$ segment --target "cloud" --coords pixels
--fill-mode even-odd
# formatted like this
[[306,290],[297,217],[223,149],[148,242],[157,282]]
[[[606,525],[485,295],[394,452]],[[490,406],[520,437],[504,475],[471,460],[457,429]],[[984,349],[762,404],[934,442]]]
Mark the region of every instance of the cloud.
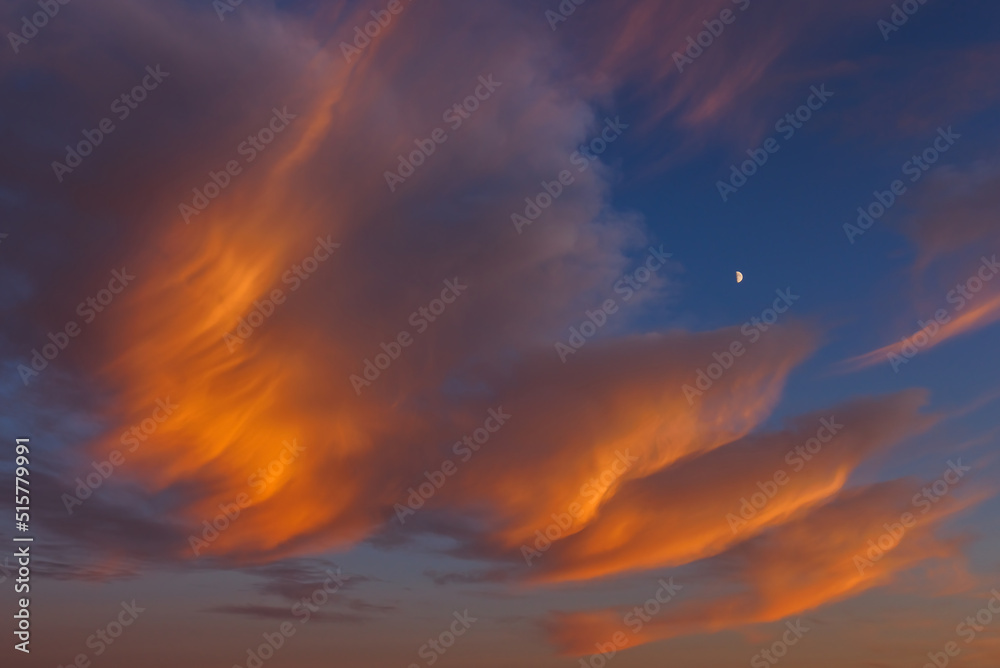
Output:
[[[580,503],[584,508],[581,524],[586,524],[605,500],[612,497],[623,482],[650,474],[687,457],[713,449],[749,431],[770,411],[788,372],[812,349],[811,334],[800,326],[772,331],[692,407],[680,388],[695,378],[694,360],[712,361],[712,351],[724,350],[741,335],[733,328],[699,335],[678,332],[594,344],[564,366],[552,352],[528,360],[495,386],[512,418],[499,436],[500,446],[484,448],[468,466],[468,473],[443,490],[442,501],[452,508],[487,507],[502,528],[495,537],[503,548],[516,550],[552,521],[551,513],[565,513],[571,504]],[[525,488],[526,474],[546,483]],[[614,483],[600,482],[601,475],[613,477]],[[622,457],[635,459],[633,464],[622,464]]]
[[229,604],[208,608],[208,612],[246,616],[261,619],[287,619],[304,616],[307,609],[310,614],[305,619],[317,619],[324,622],[353,624],[373,621],[375,615],[382,615],[397,610],[396,606],[371,602],[346,593],[376,580],[364,575],[343,573],[337,564],[323,560],[322,559],[287,559],[244,569],[245,573],[264,579],[255,586],[261,596],[282,598],[287,602],[283,605],[251,604]]
[[966,165],[943,165],[932,173],[925,188],[920,191],[914,214],[900,224],[900,229],[917,243],[920,251],[918,269],[926,269],[934,261],[971,249],[973,259],[978,254],[994,255],[1000,244],[1000,236],[995,221],[1000,212],[1000,196],[997,192],[1000,185],[1000,162],[993,160],[979,160]]
[[[205,21],[176,9],[160,11],[144,4],[95,3],[81,31],[99,32],[107,45],[84,64],[32,60],[40,76],[84,82],[99,77],[103,85],[60,93],[80,100],[58,106],[61,127],[86,127],[147,63],[162,63],[171,77],[66,181],[55,200],[93,225],[77,256],[68,252],[75,234],[27,253],[17,271],[30,273],[38,299],[12,307],[11,316],[31,323],[11,341],[25,353],[76,314],[75,304],[100,290],[113,267],[137,277],[22,394],[31,395],[65,382],[99,389],[99,433],[76,439],[86,445],[52,467],[66,480],[123,446],[122,431],[149,418],[158,400],[168,397],[180,407],[136,450],[66,532],[81,541],[99,512],[110,529],[144,518],[168,559],[193,559],[189,536],[207,539],[205,525],[242,497],[251,500],[198,558],[253,563],[354,545],[380,531],[411,484],[494,404],[518,411],[495,453],[487,452],[435,500],[466,516],[492,515],[496,523],[468,547],[507,554],[579,495],[579,487],[627,448],[642,458],[632,475],[645,475],[690,454],[709,450],[752,429],[777,401],[786,374],[813,348],[813,335],[800,326],[776,331],[693,409],[679,390],[694,374],[686,359],[706,359],[738,335],[733,329],[701,335],[672,332],[620,338],[641,310],[623,302],[621,314],[569,364],[561,365],[551,346],[610,296],[616,281],[652,243],[637,217],[608,206],[612,170],[597,161],[581,167],[569,161],[578,143],[604,127],[585,89],[543,66],[556,47],[519,32],[521,17],[500,5],[452,9],[471,24],[429,48],[421,37],[440,18],[434,9],[406,13],[351,66],[330,41],[321,49],[297,18],[249,12],[213,44]],[[383,177],[437,127],[448,127],[449,138],[394,194]],[[566,168],[576,179],[531,227],[518,234],[509,218]],[[350,380],[404,330],[415,340],[372,385],[357,393]],[[454,131],[442,113],[475,91],[486,74],[502,85]],[[242,168],[197,216],[180,213],[231,159]],[[469,288],[445,313],[416,325],[412,315],[440,295],[446,280]],[[237,148],[275,116],[296,116],[251,161]],[[299,274],[319,240],[340,246],[305,279]],[[524,466],[549,480],[537,494],[513,493]],[[56,187],[45,166],[17,177],[32,189]],[[666,271],[635,302],[662,299],[672,287]],[[230,339],[257,308],[268,314],[241,344]],[[39,131],[20,138],[17,150],[34,153],[50,138]],[[279,52],[248,81],[244,74],[263,52]],[[353,15],[335,13],[334,34],[349,33]],[[414,52],[433,78],[412,76]],[[291,463],[280,460],[291,441],[303,449]],[[148,155],[138,168],[121,164],[122,155]],[[58,159],[62,138],[42,151]],[[580,420],[581,406],[593,406],[592,418]],[[53,228],[72,225],[64,210]],[[262,306],[280,289],[285,301]],[[71,284],[75,298],[54,297]],[[474,55],[456,61],[455,48]]]
[[[755,434],[626,484],[600,508],[595,519],[578,532],[556,543],[533,567],[532,579],[543,581],[584,580],[633,571],[674,567],[717,555],[774,526],[799,517],[839,494],[856,468],[868,458],[927,428],[932,421],[917,412],[925,400],[924,393],[915,391],[876,399],[862,399],[822,412],[796,418],[794,425],[785,431]],[[758,497],[767,500],[761,509],[744,500]]]
[[1000,295],[989,297],[980,297],[987,300],[974,304],[970,309],[952,317],[945,311],[948,321],[944,323],[935,323],[933,318],[927,320],[927,326],[910,333],[900,341],[843,361],[839,367],[845,371],[855,371],[888,362],[896,369],[900,364],[899,360],[907,360],[915,355],[914,350],[928,351],[958,336],[979,330],[1000,320]]
[[843,371],[855,371],[888,361],[897,369],[901,360],[913,357],[916,350],[927,351],[962,335],[978,331],[1000,321],[1000,300],[997,253],[1000,248],[1000,237],[995,222],[1000,212],[1000,166],[994,161],[979,161],[965,166],[943,165],[930,174],[926,185],[917,193],[913,213],[897,226],[917,244],[917,257],[912,269],[912,279],[917,295],[910,309],[916,309],[919,329],[908,331],[897,341],[843,361],[838,367]]
[[[267,620],[271,619],[292,621],[292,612],[286,607],[247,604],[245,605],[226,605],[209,608],[204,611],[208,612],[241,616]],[[322,622],[345,624],[358,624],[371,620],[363,615],[350,613],[320,611],[312,613],[310,618]]]
[[[92,225],[76,256],[68,252],[75,237],[27,245],[16,270],[30,276],[36,299],[11,306],[10,314],[34,325],[15,333],[14,347],[27,352],[74,315],[75,301],[54,297],[70,284],[81,300],[95,293],[111,267],[134,271],[136,280],[30,388],[13,390],[27,395],[67,382],[100,388],[106,399],[96,413],[107,426],[100,437],[87,436],[85,457],[105,457],[120,446],[121,429],[147,418],[157,399],[169,395],[181,407],[122,469],[169,518],[195,529],[242,493],[254,494],[250,476],[280,455],[283,441],[297,439],[307,449],[292,485],[290,469],[254,497],[254,506],[212,545],[217,554],[289,553],[357,542],[382,521],[381,510],[410,472],[407,462],[429,447],[451,417],[436,397],[441,387],[490,350],[545,346],[593,293],[607,290],[645,239],[636,221],[604,210],[607,174],[596,164],[586,170],[531,234],[519,238],[508,217],[569,164],[575,141],[602,126],[585,102],[533,70],[547,47],[501,30],[488,39],[455,33],[451,43],[475,42],[479,58],[457,62],[446,47],[423,49],[422,66],[439,74],[419,81],[405,71],[415,39],[437,19],[433,10],[400,16],[399,34],[386,34],[355,67],[348,67],[337,49],[319,50],[298,22],[250,13],[212,41],[219,28],[180,11],[130,3],[95,3],[80,30],[102,33],[108,51],[97,51],[82,72],[68,62],[37,60],[38,76],[88,81],[100,72],[105,84],[71,92],[80,98],[58,125],[84,128],[147,62],[168,62],[162,100],[151,99],[55,192],[62,207],[52,228],[70,228],[69,214]],[[377,343],[414,328],[408,316],[440,294],[442,282],[457,276],[473,293],[422,337],[382,381],[359,399],[348,380],[380,351]],[[467,122],[395,198],[382,175],[442,122],[442,112],[472,93],[489,72],[503,84],[495,99]],[[275,107],[298,117],[186,226],[178,208],[225,166],[249,133],[266,126]],[[276,289],[284,289],[289,302],[233,353],[222,338]],[[315,247],[318,236],[342,247],[298,292],[282,280]],[[47,166],[15,177],[32,191],[54,190]],[[148,155],[141,170],[110,161],[117,149]],[[496,7],[469,15],[481,24],[499,19],[516,28],[512,15]],[[19,138],[16,150],[36,155],[42,130]],[[382,469],[378,460],[395,452],[402,472]],[[448,205],[456,192],[479,193],[460,208]],[[282,53],[257,70],[260,53]],[[337,16],[346,35],[353,17]],[[59,158],[59,143],[40,152]],[[496,135],[494,127],[510,127],[509,138]],[[108,30],[129,19],[128,30]],[[103,68],[113,52],[119,64]],[[510,164],[526,165],[511,177]]]
[[[623,618],[631,606],[586,612],[555,613],[547,623],[551,641],[565,653],[573,655],[592,654],[594,642],[608,638],[618,631],[625,631],[631,647],[685,635],[709,633],[759,623],[776,621],[855,596],[872,588],[890,584],[903,573],[936,559],[961,560],[963,540],[938,538],[935,531],[945,518],[968,507],[973,502],[950,499],[934,506],[922,515],[906,503],[921,486],[913,480],[899,480],[843,491],[829,503],[766,532],[706,564],[712,582],[695,597],[678,599],[637,630],[626,628]],[[870,567],[859,570],[855,557],[865,558],[869,540],[878,540],[887,531],[886,524],[899,523],[902,513],[909,511],[917,515],[916,523]]]
[[[366,13],[337,4],[312,19],[244,7],[220,29],[212,11],[95,0],[76,24],[52,22],[53,46],[23,54],[27,75],[0,69],[4,81],[36,93],[37,105],[11,104],[10,165],[1,169],[14,226],[2,249],[18,248],[3,276],[18,288],[4,297],[2,315],[15,325],[4,333],[5,397],[28,407],[24,421],[45,424],[54,415],[87,414],[44,459],[50,499],[71,488],[77,474],[123,447],[123,431],[148,419],[158,400],[168,396],[179,406],[71,519],[47,506],[45,524],[80,565],[51,564],[51,575],[87,579],[132,575],[138,564],[213,568],[270,564],[257,593],[294,602],[307,594],[312,569],[283,559],[433,533],[453,538],[452,553],[488,562],[482,573],[430,575],[437,584],[515,581],[537,584],[606,577],[713,558],[741,563],[748,587],[649,625],[641,642],[760,621],[855,594],[869,587],[830,561],[837,552],[819,528],[854,539],[863,527],[848,522],[860,501],[844,491],[847,479],[866,458],[924,427],[916,393],[843,406],[845,429],[824,466],[805,470],[737,536],[724,517],[816,429],[817,413],[778,433],[755,434],[777,406],[790,373],[819,345],[815,329],[797,322],[773,329],[699,399],[689,403],[681,387],[742,335],[733,326],[709,332],[640,330],[641,304],[623,302],[613,286],[655,240],[639,216],[612,205],[613,161],[573,161],[573,153],[614,117],[628,126],[618,141],[640,145],[648,128],[614,110],[611,93],[639,82],[652,90],[653,117],[691,140],[760,133],[776,83],[804,80],[810,69],[781,72],[780,63],[809,28],[872,12],[856,2],[777,15],[755,5],[685,76],[677,78],[672,53],[727,3],[657,2],[585,6],[606,30],[581,27],[588,56],[566,77],[565,61],[582,46],[546,40],[505,2],[412,6],[351,65],[338,46]],[[59,185],[50,167],[151,64],[171,72],[160,88]],[[404,526],[396,526],[396,507],[443,459],[459,459],[452,444],[479,427],[488,409],[503,406],[511,420]],[[80,311],[119,268],[137,277],[27,389],[14,370]],[[608,298],[620,299],[621,312],[564,365],[552,347]],[[527,546],[578,503],[579,517],[530,568],[519,569]],[[346,596],[325,618],[349,624],[394,610],[392,605]],[[574,179],[521,233],[510,221],[565,171]],[[385,178],[441,127],[448,136],[404,181],[390,188]],[[198,556],[188,542],[241,498],[250,499]],[[457,128],[446,112],[476,93],[484,76],[501,83]],[[669,267],[634,301],[663,308],[676,288]],[[555,641],[576,652],[589,620],[569,615],[554,626]],[[283,606],[255,603],[211,607],[214,612],[271,619],[287,615]],[[406,331],[413,340],[366,385],[351,384]],[[771,561],[809,584],[800,601],[781,596]],[[250,160],[242,148],[278,115],[291,121]],[[469,286],[444,312],[414,318],[441,294],[447,282]],[[786,555],[802,552],[819,569],[800,573]],[[895,555],[885,562],[897,571],[914,563]],[[291,441],[304,448],[291,462],[284,459]],[[606,629],[618,611],[593,617]],[[951,554],[926,538],[928,552]],[[221,176],[230,160],[241,170]]]

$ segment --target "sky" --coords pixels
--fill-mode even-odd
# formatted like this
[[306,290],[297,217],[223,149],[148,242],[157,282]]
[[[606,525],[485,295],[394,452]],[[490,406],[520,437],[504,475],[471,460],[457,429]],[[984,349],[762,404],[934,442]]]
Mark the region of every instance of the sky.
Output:
[[3,0],[0,114],[0,475],[0,596],[6,627],[3,665],[77,668],[563,667],[989,667],[1000,660],[1000,422],[1000,263],[999,9],[993,3],[716,0],[297,1]]

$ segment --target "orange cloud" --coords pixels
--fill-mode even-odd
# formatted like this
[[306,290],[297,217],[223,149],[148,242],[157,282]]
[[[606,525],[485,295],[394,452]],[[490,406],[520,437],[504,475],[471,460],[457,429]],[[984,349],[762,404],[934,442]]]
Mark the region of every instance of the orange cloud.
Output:
[[1000,295],[991,297],[979,297],[988,300],[976,303],[968,310],[953,318],[945,313],[949,321],[941,324],[929,318],[927,326],[913,333],[897,342],[849,359],[841,363],[841,369],[845,371],[855,371],[883,363],[888,363],[898,370],[899,365],[922,351],[928,351],[960,335],[979,330],[1000,320]]
[[[562,537],[578,532],[598,517],[601,507],[618,494],[628,481],[650,475],[688,457],[711,451],[747,433],[771,412],[788,372],[812,349],[812,336],[804,329],[793,327],[770,331],[692,408],[680,389],[695,374],[688,359],[711,359],[711,351],[726,349],[740,335],[735,328],[699,335],[676,333],[638,337],[588,346],[564,366],[552,352],[517,369],[515,375],[496,389],[507,410],[515,416],[500,437],[502,444],[485,449],[469,469],[440,499],[450,507],[487,507],[496,527],[487,538],[500,552],[511,551],[522,561],[521,547],[536,542],[536,534],[553,524],[553,513],[565,517],[575,505],[573,525],[560,530]],[[529,478],[545,483],[525,485]]]
[[950,499],[935,506],[902,535],[894,547],[885,552],[873,568],[860,571],[853,558],[864,553],[870,539],[877,539],[887,531],[884,524],[898,522],[911,494],[920,488],[912,481],[896,481],[842,492],[833,501],[765,533],[725,554],[726,567],[720,562],[708,595],[676,601],[645,623],[628,629],[623,620],[629,608],[618,608],[587,612],[554,614],[548,625],[551,641],[567,654],[580,655],[594,653],[594,644],[624,630],[630,647],[690,634],[708,633],[751,624],[776,621],[857,595],[869,589],[890,583],[900,574],[932,559],[960,559],[961,541],[938,539],[934,530],[946,518],[968,507],[976,501]]
[[[621,483],[729,442],[753,429],[774,407],[787,374],[814,348],[814,335],[799,326],[774,329],[692,409],[680,389],[694,374],[687,359],[707,358],[739,335],[735,330],[616,339],[632,317],[625,311],[565,366],[550,347],[584,311],[608,298],[616,279],[630,267],[632,250],[649,245],[638,221],[606,212],[607,174],[599,167],[578,173],[576,182],[531,230],[520,236],[505,222],[542,180],[558,173],[597,120],[578,99],[560,94],[533,67],[550,47],[525,38],[514,42],[493,29],[492,43],[476,38],[479,52],[504,55],[494,62],[455,62],[446,48],[426,54],[427,67],[448,75],[417,83],[405,74],[409,54],[434,13],[407,14],[350,67],[334,48],[290,50],[282,64],[283,81],[261,80],[251,99],[272,97],[255,115],[235,98],[221,114],[237,114],[245,133],[265,126],[275,105],[298,116],[186,225],[177,208],[229,159],[243,160],[233,141],[191,146],[197,169],[178,169],[168,188],[156,188],[157,210],[145,212],[143,234],[131,242],[123,261],[138,277],[101,319],[106,338],[87,358],[117,400],[107,416],[111,425],[92,447],[101,458],[119,447],[120,426],[139,422],[164,395],[181,406],[129,459],[120,475],[146,492],[163,521],[210,543],[200,554],[251,561],[357,544],[393,517],[392,508],[488,406],[501,404],[515,416],[492,450],[485,451],[428,505],[492,517],[481,539],[496,556],[514,550],[581,495],[580,487],[626,450],[639,459],[625,476],[584,503],[588,522]],[[486,71],[503,85],[393,198],[381,174],[441,121],[441,114]],[[348,379],[406,329],[416,341],[359,397]],[[422,330],[409,317],[439,293],[441,281],[456,277],[468,286],[468,296]],[[317,235],[341,246],[296,288],[286,278],[315,247]],[[242,343],[232,343],[238,325],[279,289],[282,299]],[[490,182],[490,195],[455,218],[448,193]],[[288,36],[251,20],[250,34],[303,43],[293,24]],[[241,511],[217,537],[204,525],[237,504]],[[293,441],[304,447],[301,456],[261,477]],[[489,389],[459,400],[441,393],[456,385]],[[670,280],[664,274],[641,298],[656,299]],[[518,351],[514,365],[493,363],[498,350]],[[210,61],[222,80],[239,61]],[[515,20],[496,7],[476,20]],[[466,226],[466,216],[500,221],[496,226]],[[526,166],[513,177],[495,178],[512,163]],[[546,484],[525,487],[525,468]],[[172,554],[189,559],[188,545],[179,543]],[[509,138],[495,137],[497,127],[514,127]],[[407,100],[405,116],[396,101]]]
[[[678,566],[719,554],[773,526],[800,515],[840,493],[853,470],[868,457],[929,426],[930,420],[917,414],[924,399],[923,392],[912,392],[882,399],[858,401],[826,412],[798,418],[792,430],[751,436],[628,483],[602,505],[596,518],[575,534],[557,542],[538,560],[531,578],[543,581],[582,580],[634,571]],[[753,499],[759,509],[743,499]],[[767,501],[761,505],[755,495]]]

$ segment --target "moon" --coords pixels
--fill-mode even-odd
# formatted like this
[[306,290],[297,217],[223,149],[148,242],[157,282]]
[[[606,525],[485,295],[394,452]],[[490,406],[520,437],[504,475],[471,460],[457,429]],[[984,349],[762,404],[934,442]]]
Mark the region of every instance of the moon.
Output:
[[742,282],[744,277],[743,274],[739,271],[736,272],[736,277],[737,283],[741,283]]

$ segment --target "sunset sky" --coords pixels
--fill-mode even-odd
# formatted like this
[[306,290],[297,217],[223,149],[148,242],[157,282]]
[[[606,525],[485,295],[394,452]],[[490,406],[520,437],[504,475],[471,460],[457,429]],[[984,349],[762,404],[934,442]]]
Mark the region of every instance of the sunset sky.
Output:
[[[31,0],[3,0],[0,16],[7,42],[0,63],[0,425],[1,441],[0,602],[7,629],[2,665],[71,668],[358,668],[761,667],[992,668],[1000,664],[1000,10],[993,2],[686,0],[362,0]],[[15,525],[16,438],[29,440],[30,529]],[[18,536],[30,536],[30,592],[16,593]],[[15,613],[30,594],[30,653],[17,650]]]

